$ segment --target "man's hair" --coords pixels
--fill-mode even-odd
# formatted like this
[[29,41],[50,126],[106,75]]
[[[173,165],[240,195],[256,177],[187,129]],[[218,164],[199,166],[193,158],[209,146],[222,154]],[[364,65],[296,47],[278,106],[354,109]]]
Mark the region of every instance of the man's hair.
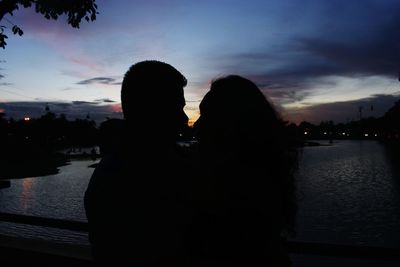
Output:
[[186,79],[177,69],[166,63],[154,60],[145,61],[139,62],[131,66],[125,75],[122,83],[121,94],[121,100],[123,113],[125,118],[129,118],[138,112],[142,112],[149,109],[149,101],[151,101],[152,105],[160,109],[169,107],[170,106],[176,106],[179,102],[183,101],[183,87],[185,87],[187,83]]

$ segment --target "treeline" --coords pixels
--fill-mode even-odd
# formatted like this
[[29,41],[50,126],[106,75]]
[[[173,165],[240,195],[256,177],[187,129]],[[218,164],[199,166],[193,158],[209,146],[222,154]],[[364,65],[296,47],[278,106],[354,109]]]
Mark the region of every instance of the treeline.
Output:
[[89,118],[83,119],[67,120],[65,115],[57,115],[49,111],[39,118],[31,118],[27,117],[20,120],[6,119],[5,114],[0,112],[0,179],[42,176],[57,173],[58,167],[68,163],[68,157],[64,154],[59,152],[61,149],[77,147],[87,147],[97,145],[99,132],[94,121]]
[[[24,118],[19,120],[7,119],[4,113],[0,113],[0,179],[17,178],[47,175],[58,172],[58,167],[67,163],[69,159],[66,155],[58,152],[63,149],[99,146],[110,150],[114,144],[124,130],[124,124],[123,120],[113,119],[107,120],[98,125],[89,116],[84,119],[67,120],[65,115],[57,115],[46,109],[46,113],[39,118]],[[317,125],[307,122],[303,122],[298,125],[291,123],[286,123],[288,145],[301,146],[311,139],[376,139],[394,141],[397,145],[400,141],[400,100],[380,118],[367,118],[352,122],[335,124],[331,121],[322,122]],[[180,136],[180,141],[193,140],[193,130],[188,127],[184,127]],[[152,132],[152,136],[158,136]]]
[[47,149],[73,147],[87,147],[96,145],[98,142],[98,130],[95,121],[91,120],[89,117],[85,119],[67,120],[64,114],[58,116],[52,112],[48,112],[39,118],[31,118],[27,117],[20,120],[6,119],[4,113],[0,113],[0,142],[8,146],[27,146],[32,145],[39,146],[43,149]]
[[[84,119],[68,120],[64,114],[58,115],[48,110],[45,114],[38,118],[32,118],[26,117],[16,121],[14,118],[7,119],[5,113],[0,113],[0,146],[3,152],[8,156],[14,153],[21,154],[22,150],[25,155],[31,153],[36,154],[41,151],[54,152],[62,149],[92,147],[100,145],[105,142],[113,142],[112,139],[119,139],[124,129],[123,124],[125,123],[120,119],[108,119],[97,125],[95,121],[88,116]],[[182,128],[182,132],[177,137],[179,141],[193,140],[191,127],[187,126]],[[148,134],[156,136],[153,132]]]
[[[101,129],[102,124],[115,125],[108,120],[99,125],[88,116],[84,119],[68,120],[64,114],[58,115],[48,111],[39,118],[24,118],[20,120],[7,119],[4,113],[0,113],[0,144],[3,151],[7,148],[8,151],[22,147],[26,149],[30,147],[33,150],[51,150],[75,147],[90,147],[99,145],[102,137]],[[372,117],[346,123],[340,123],[336,124],[332,121],[324,121],[317,125],[304,121],[298,125],[291,123],[287,123],[287,131],[294,140],[313,139],[344,139],[375,138],[389,140],[400,140],[400,101],[398,101],[380,118],[374,118]],[[192,132],[189,127],[182,132],[182,141],[192,139]],[[111,132],[121,131],[120,127],[112,130],[108,125],[107,130]],[[107,133],[107,139],[113,136]]]
[[299,138],[308,139],[369,139],[392,140],[400,141],[400,101],[397,101],[392,108],[389,109],[382,117],[378,118],[371,117],[362,119],[357,121],[353,121],[346,123],[340,123],[336,124],[332,121],[323,121],[318,125],[303,121],[298,126],[294,124],[289,124],[288,127],[291,133]]

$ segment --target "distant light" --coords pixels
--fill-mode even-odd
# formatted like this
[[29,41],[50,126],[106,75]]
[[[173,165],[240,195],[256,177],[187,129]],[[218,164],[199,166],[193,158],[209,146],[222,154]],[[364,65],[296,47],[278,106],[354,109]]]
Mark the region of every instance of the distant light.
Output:
[[365,137],[369,137],[368,136],[367,132],[366,134],[364,134]]
[[25,139],[29,139],[28,135],[27,137],[26,135]]
[[184,134],[179,134],[180,137],[184,136],[182,135]]
[[375,134],[375,138],[376,137],[379,135]]
[[306,131],[305,130],[304,135],[307,135],[309,133]]
[[24,117],[24,119],[22,120],[26,121],[30,121],[30,117]]
[[344,132],[341,134],[345,136],[347,134]]
[[327,132],[324,132],[324,135],[327,135]]

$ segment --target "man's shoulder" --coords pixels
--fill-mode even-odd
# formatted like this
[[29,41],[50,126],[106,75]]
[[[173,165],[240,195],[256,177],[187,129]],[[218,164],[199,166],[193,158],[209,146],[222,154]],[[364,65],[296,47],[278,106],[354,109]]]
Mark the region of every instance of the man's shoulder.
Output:
[[110,173],[114,173],[118,171],[122,168],[123,168],[124,162],[124,160],[118,155],[113,155],[107,155],[103,157],[102,158],[97,166],[94,171],[93,176]]

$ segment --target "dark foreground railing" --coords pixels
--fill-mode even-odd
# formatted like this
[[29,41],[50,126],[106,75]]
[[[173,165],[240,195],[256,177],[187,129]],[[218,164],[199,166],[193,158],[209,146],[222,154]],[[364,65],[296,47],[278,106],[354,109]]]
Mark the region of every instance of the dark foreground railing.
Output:
[[363,246],[347,245],[337,244],[319,243],[298,241],[290,241],[286,244],[290,253],[301,254],[308,254],[324,256],[345,257],[350,257],[366,259],[384,260],[393,261],[400,261],[400,253],[400,249],[392,248],[377,247]]
[[[314,256],[352,257],[353,258],[383,260],[399,262],[400,267],[400,249],[364,246],[345,245],[337,244],[318,243],[298,241],[288,241],[287,246],[289,253]],[[58,219],[38,217],[34,216],[12,214],[8,213],[0,213],[0,221],[38,226],[69,230],[84,232],[88,232],[88,225],[86,222],[82,222]],[[86,247],[85,249],[86,253],[85,260],[90,260],[90,248]],[[0,242],[0,246],[4,246],[4,243],[9,243],[9,241],[5,242]],[[18,245],[14,237],[14,248]],[[0,235],[0,241],[2,241],[2,237]],[[51,248],[55,248],[52,244]],[[69,250],[73,251],[70,247]],[[30,243],[26,241],[25,243]]]
[[34,216],[5,213],[0,213],[0,221],[25,224],[37,226],[57,228],[60,229],[76,231],[84,232],[88,232],[88,224],[85,222],[72,221],[68,220],[50,218],[46,218]]
[[[91,254],[91,249],[89,245],[82,245],[62,243],[38,239],[31,239],[20,237],[16,237],[0,235],[0,266],[34,266],[38,265],[43,266],[89,266],[93,265]],[[5,213],[0,213],[0,222],[8,222],[29,225],[84,232],[88,232],[88,224],[85,222],[80,222],[49,218]]]

